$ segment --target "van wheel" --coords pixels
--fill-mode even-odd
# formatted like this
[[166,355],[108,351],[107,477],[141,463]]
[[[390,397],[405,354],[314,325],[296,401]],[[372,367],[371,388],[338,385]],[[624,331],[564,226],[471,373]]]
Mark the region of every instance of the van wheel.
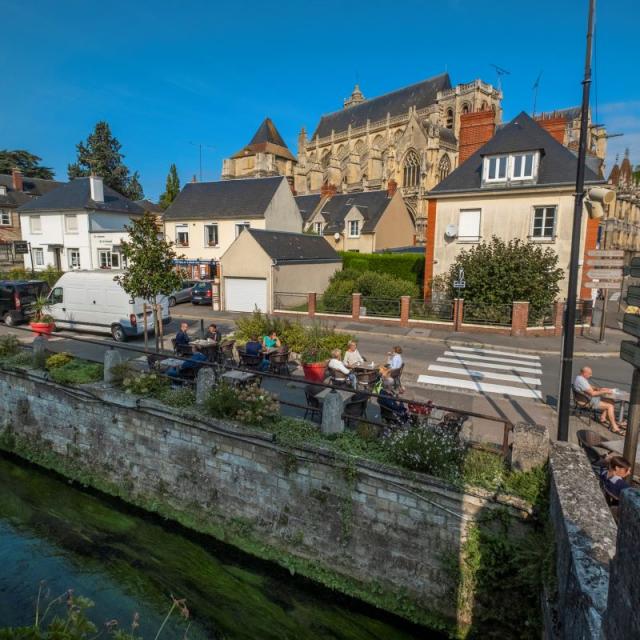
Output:
[[114,325],[111,329],[113,339],[117,342],[122,342],[126,341],[126,336],[123,329],[121,325]]
[[17,317],[11,312],[8,312],[4,317],[4,322],[6,326],[13,326],[17,325],[19,321]]
[[172,296],[170,298],[169,296],[168,303],[169,307],[174,307],[176,304],[176,298]]

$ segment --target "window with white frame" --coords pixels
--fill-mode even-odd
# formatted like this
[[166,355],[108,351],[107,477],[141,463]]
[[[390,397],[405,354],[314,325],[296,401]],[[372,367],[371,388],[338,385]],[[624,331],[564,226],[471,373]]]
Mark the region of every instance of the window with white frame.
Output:
[[486,182],[493,182],[506,181],[507,175],[508,156],[493,156],[485,159],[485,174],[484,178]]
[[0,225],[3,226],[11,226],[11,215],[10,211],[0,210]]
[[250,224],[249,222],[245,222],[243,223],[239,223],[235,225],[235,236],[237,237],[241,234],[244,229],[248,229],[250,228]]
[[106,249],[99,249],[98,252],[98,264],[101,269],[112,269],[112,254],[110,250]]
[[32,248],[33,262],[35,266],[44,266],[44,253],[42,248]]
[[349,220],[348,225],[349,237],[360,237],[360,220]]
[[204,243],[205,247],[215,247],[219,245],[218,225],[215,223],[204,224]]
[[557,211],[556,206],[541,206],[537,207],[534,207],[534,211],[531,236],[535,240],[552,240],[555,236],[556,215]]
[[321,222],[314,222],[313,227],[313,229],[314,233],[318,235],[322,235],[323,227],[323,223]]
[[484,160],[483,171],[483,179],[485,183],[491,183],[526,180],[532,180],[536,177],[539,157],[538,152],[525,152],[506,155],[487,156]]
[[67,214],[64,216],[65,222],[65,231],[67,232],[74,233],[78,231],[78,222],[76,214]]
[[29,216],[29,224],[30,232],[35,234],[36,233],[42,233],[41,218],[38,214],[38,216]]
[[524,154],[516,154],[511,157],[511,180],[519,180],[532,179],[534,176],[534,171],[535,153],[526,153]]
[[79,249],[68,249],[68,264],[70,269],[80,269],[80,253]]
[[189,232],[187,224],[176,225],[176,243],[178,246],[187,247],[189,244]]
[[467,210],[460,210],[459,214],[458,233],[458,240],[464,242],[477,242],[480,238],[481,209],[469,209]]

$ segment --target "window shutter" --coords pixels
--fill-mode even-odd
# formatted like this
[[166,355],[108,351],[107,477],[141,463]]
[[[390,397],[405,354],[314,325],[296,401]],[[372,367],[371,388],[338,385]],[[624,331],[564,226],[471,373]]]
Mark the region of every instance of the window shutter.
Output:
[[459,218],[459,224],[458,235],[460,239],[471,238],[478,238],[480,235],[480,210],[467,210],[463,211],[460,211]]

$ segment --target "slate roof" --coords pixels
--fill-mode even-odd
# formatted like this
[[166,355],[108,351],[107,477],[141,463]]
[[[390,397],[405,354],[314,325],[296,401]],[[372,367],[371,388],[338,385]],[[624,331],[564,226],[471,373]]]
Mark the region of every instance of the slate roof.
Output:
[[448,74],[444,73],[423,81],[363,102],[351,107],[322,116],[312,137],[324,137],[330,135],[333,129],[336,133],[348,130],[349,123],[353,128],[366,125],[367,120],[373,122],[385,119],[388,112],[391,117],[408,112],[409,107],[424,108],[436,102],[437,92],[451,88],[451,82]]
[[4,196],[0,195],[0,206],[13,207],[18,207],[64,184],[63,182],[38,178],[23,177],[23,191],[17,191],[13,189],[13,179],[12,175],[4,174],[0,174],[0,185],[7,187],[7,194]]
[[134,201],[139,206],[145,211],[152,213],[160,214],[160,215],[164,213],[164,209],[158,204],[146,199]]
[[27,203],[20,207],[20,213],[25,213],[68,210],[77,210],[81,209],[137,215],[143,214],[144,210],[138,205],[113,189],[104,184],[104,202],[94,202],[91,198],[89,177],[74,179],[50,191],[44,195]]
[[[514,190],[532,187],[530,182],[514,182],[507,185],[493,184],[482,188],[482,173],[483,157],[489,155],[530,151],[540,151],[541,155],[536,186],[568,185],[575,183],[577,167],[577,159],[573,152],[557,141],[539,124],[523,111],[510,122],[499,128],[492,138],[431,191],[432,194],[438,194],[500,189]],[[585,181],[589,183],[604,182],[588,165],[585,171]]]
[[323,196],[320,194],[311,194],[309,195],[304,195],[296,196],[295,199],[299,209],[304,224],[306,224],[308,220],[315,211]]
[[270,118],[266,118],[261,124],[248,145],[247,145],[231,156],[233,158],[237,158],[258,153],[269,153],[295,161],[296,159],[289,149]]
[[242,233],[249,233],[269,256],[279,262],[296,262],[300,261],[311,262],[341,262],[341,258],[323,237],[310,234],[252,229],[250,228]]
[[263,218],[267,208],[281,184],[286,181],[286,177],[277,176],[264,178],[244,178],[214,182],[192,183],[187,183],[172,204],[166,209],[164,217],[166,221],[203,219],[236,219]]
[[358,192],[334,195],[322,207],[320,212],[326,222],[322,235],[331,235],[344,230],[345,218],[348,213],[354,206],[358,208],[364,219],[361,233],[372,233],[391,200],[386,190],[378,190],[374,191]]

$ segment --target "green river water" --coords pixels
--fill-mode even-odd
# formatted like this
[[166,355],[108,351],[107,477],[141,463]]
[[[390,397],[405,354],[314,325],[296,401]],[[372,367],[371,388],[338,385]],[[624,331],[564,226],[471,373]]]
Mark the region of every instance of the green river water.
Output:
[[[170,606],[170,595],[186,599],[191,619],[187,637],[191,639],[286,639],[403,640],[411,638],[442,639],[439,634],[412,625],[306,581],[279,568],[247,556],[227,546],[130,508],[118,501],[83,490],[57,476],[0,455],[0,626],[32,624],[38,587],[43,580],[50,599],[70,588],[96,602],[89,617],[98,625],[116,618],[126,629],[136,611],[140,617],[139,635],[153,639]],[[175,617],[162,634],[161,639],[183,639],[187,624]]]

